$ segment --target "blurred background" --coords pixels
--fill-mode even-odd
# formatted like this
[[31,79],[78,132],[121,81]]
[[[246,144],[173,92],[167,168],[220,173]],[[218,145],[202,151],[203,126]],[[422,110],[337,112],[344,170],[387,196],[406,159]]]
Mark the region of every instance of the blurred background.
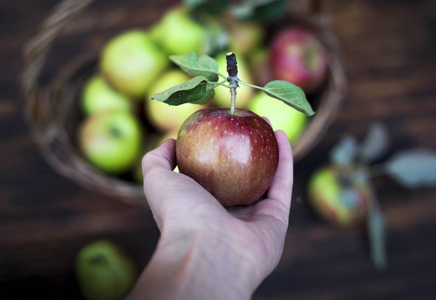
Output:
[[[365,1],[321,0],[321,19],[338,41],[338,55],[346,78],[346,91],[339,107],[328,115],[332,122],[320,135],[316,143],[296,162],[293,201],[288,234],[282,259],[274,272],[265,280],[254,294],[253,299],[343,299],[351,298],[374,299],[433,299],[436,294],[436,278],[433,273],[436,266],[436,192],[434,188],[407,189],[388,176],[380,176],[371,180],[386,226],[385,238],[388,267],[379,272],[371,262],[368,235],[364,226],[345,228],[330,225],[317,214],[309,203],[307,187],[313,173],[330,161],[330,151],[346,133],[362,140],[373,122],[380,122],[386,127],[390,145],[379,161],[387,159],[399,151],[420,148],[436,150],[436,89],[434,71],[436,67],[436,3],[432,1]],[[126,249],[140,269],[145,267],[153,252],[159,237],[159,232],[146,205],[128,203],[119,196],[108,195],[61,175],[50,166],[46,148],[43,152],[32,136],[35,126],[25,122],[25,112],[29,105],[21,84],[36,74],[29,72],[25,78],[20,77],[24,64],[31,62],[44,67],[40,76],[41,90],[40,99],[50,95],[43,87],[58,77],[58,72],[80,54],[98,53],[110,38],[124,30],[150,27],[179,1],[96,1],[79,12],[57,40],[52,40],[53,32],[46,28],[47,37],[44,41],[52,45],[45,61],[39,61],[29,52],[23,53],[24,46],[35,35],[59,1],[51,0],[32,1],[28,0],[0,1],[0,62],[0,121],[1,151],[0,156],[0,294],[7,299],[43,297],[47,299],[82,299],[75,271],[76,255],[86,245],[99,239],[110,239]],[[287,7],[298,13],[308,13],[308,6],[306,1],[288,1]],[[65,155],[66,161],[74,161],[75,155]],[[55,30],[57,19],[50,19]],[[43,105],[42,110],[51,110]]]

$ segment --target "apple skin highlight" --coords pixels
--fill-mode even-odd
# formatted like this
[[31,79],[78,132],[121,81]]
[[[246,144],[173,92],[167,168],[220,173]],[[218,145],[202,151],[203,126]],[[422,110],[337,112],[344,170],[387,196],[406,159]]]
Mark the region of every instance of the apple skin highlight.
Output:
[[249,205],[260,199],[270,186],[277,168],[279,155],[277,141],[270,125],[262,118],[250,111],[236,108],[234,114],[230,114],[230,109],[205,109],[197,111],[188,118],[180,129],[176,145],[176,154],[177,162],[180,172],[194,179],[207,190],[224,206]]

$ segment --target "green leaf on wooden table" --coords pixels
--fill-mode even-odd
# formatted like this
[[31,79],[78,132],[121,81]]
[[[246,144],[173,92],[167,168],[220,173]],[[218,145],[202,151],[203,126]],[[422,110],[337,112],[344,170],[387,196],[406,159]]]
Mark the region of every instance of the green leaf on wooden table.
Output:
[[276,80],[267,83],[263,88],[259,88],[272,97],[281,100],[295,109],[308,115],[308,116],[312,116],[314,113],[311,106],[307,100],[305,94],[301,88],[287,81]]
[[330,152],[330,159],[332,163],[338,166],[344,167],[345,166],[350,166],[354,162],[358,149],[357,142],[354,137],[350,135],[346,135],[334,146]]
[[170,56],[170,60],[177,65],[188,74],[193,77],[198,76],[202,76],[206,77],[210,81],[218,81],[218,64],[216,60],[206,55],[201,55],[199,58],[195,52],[192,51],[188,53],[183,55],[174,55]]
[[436,154],[434,151],[419,149],[412,150],[401,152],[397,154],[386,162],[385,166],[385,170],[387,174],[404,186],[409,188],[432,187],[436,186]]
[[387,129],[380,123],[373,123],[370,128],[367,134],[360,147],[359,146],[359,151],[358,156],[359,160],[365,163],[370,163],[378,159],[385,154],[389,146],[389,139]]
[[197,76],[184,83],[172,87],[162,92],[153,95],[149,98],[151,99],[166,103],[175,106],[180,105],[185,103],[204,104],[214,97],[214,85],[209,83],[207,78],[203,76]]
[[374,198],[370,205],[369,210],[367,216],[367,232],[369,237],[369,241],[371,257],[373,263],[376,269],[380,271],[384,270],[387,266],[386,241],[386,233],[385,222],[381,211],[378,204],[377,200]]

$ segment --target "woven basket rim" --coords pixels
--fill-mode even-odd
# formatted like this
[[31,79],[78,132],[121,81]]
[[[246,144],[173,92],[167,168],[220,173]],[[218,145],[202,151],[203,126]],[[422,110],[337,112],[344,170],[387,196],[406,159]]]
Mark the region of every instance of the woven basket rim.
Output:
[[[106,175],[96,169],[84,160],[69,140],[64,128],[60,124],[52,105],[58,101],[57,96],[71,77],[84,65],[96,60],[96,54],[86,55],[79,55],[52,77],[56,78],[48,86],[40,87],[37,82],[41,70],[33,70],[29,66],[36,65],[34,69],[43,67],[47,50],[43,55],[34,55],[35,48],[28,47],[24,54],[24,59],[27,71],[22,78],[22,91],[25,98],[25,116],[31,130],[34,139],[37,143],[43,155],[53,168],[61,174],[73,180],[88,189],[111,196],[131,204],[148,206],[141,186]],[[325,45],[330,57],[329,78],[323,92],[318,109],[315,116],[309,123],[303,134],[295,143],[293,149],[295,162],[299,160],[313,148],[322,138],[333,119],[336,111],[345,96],[346,88],[346,80],[339,56],[341,56],[337,42],[325,23],[325,14],[314,16],[289,14],[294,22],[300,22],[317,30],[321,42]],[[43,40],[42,44],[35,47],[48,47],[55,42],[55,38],[51,37]],[[35,46],[35,39],[29,43]],[[52,34],[59,34],[61,29]]]

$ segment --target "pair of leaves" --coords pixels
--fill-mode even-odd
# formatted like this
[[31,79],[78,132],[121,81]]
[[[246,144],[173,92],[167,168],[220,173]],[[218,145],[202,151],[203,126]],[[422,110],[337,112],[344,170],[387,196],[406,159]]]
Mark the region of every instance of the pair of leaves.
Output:
[[348,135],[342,138],[340,142],[331,150],[330,156],[333,163],[339,166],[347,166],[356,163],[368,164],[382,157],[387,152],[389,145],[389,139],[387,129],[380,123],[373,123],[361,144],[358,143],[354,136]]
[[[150,98],[172,105],[178,105],[186,103],[191,103],[204,104],[213,98],[214,94],[213,88],[217,86],[219,77],[227,78],[218,72],[219,67],[216,60],[206,55],[197,56],[193,51],[186,54],[178,56],[170,56],[170,60],[177,65],[188,74],[194,78],[182,84],[174,86],[164,91],[154,95]],[[270,96],[284,102],[294,108],[310,116],[314,113],[301,88],[289,82],[276,80],[268,83],[263,87],[256,86],[239,81],[238,82],[261,90]]]
[[[418,149],[410,149],[412,150],[403,151],[396,154],[383,163],[380,169],[383,173],[389,176],[405,187],[410,188],[432,187],[436,186],[436,153],[433,151]],[[387,130],[381,123],[374,123],[360,145],[354,137],[349,135],[344,137],[330,152],[330,157],[333,164],[343,167],[349,166],[357,163],[367,165],[382,157],[387,152],[389,145],[389,139]]]

